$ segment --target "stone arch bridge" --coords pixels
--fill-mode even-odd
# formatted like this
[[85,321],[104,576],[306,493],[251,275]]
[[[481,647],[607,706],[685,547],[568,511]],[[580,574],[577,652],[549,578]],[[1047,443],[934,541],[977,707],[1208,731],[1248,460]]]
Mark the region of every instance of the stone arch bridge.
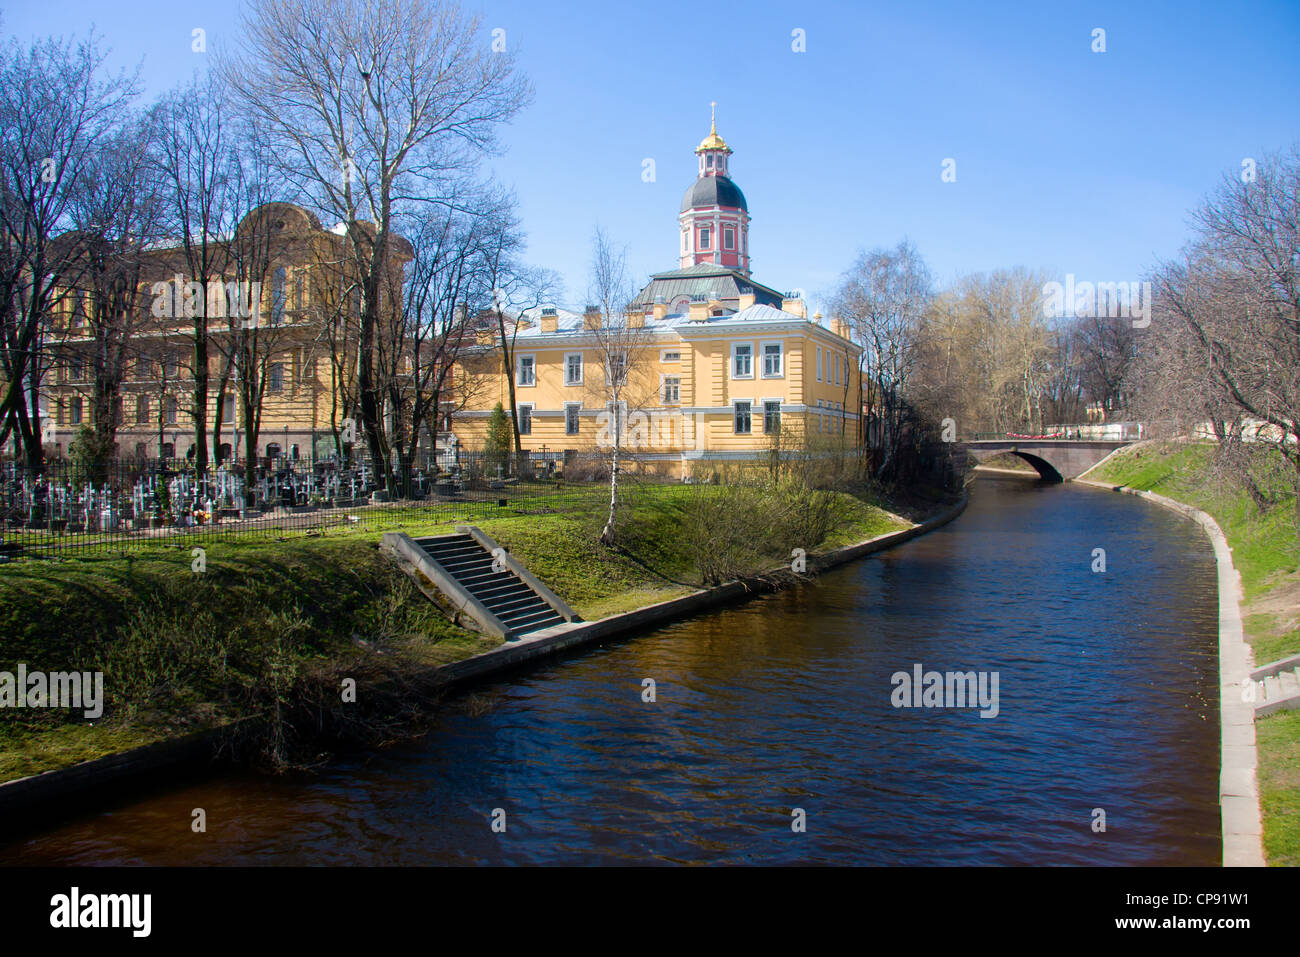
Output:
[[1007,453],[1014,455],[1029,463],[1044,480],[1058,482],[1074,479],[1090,469],[1117,448],[1132,444],[1134,440],[1006,438],[962,441],[959,445],[979,462],[997,455]]

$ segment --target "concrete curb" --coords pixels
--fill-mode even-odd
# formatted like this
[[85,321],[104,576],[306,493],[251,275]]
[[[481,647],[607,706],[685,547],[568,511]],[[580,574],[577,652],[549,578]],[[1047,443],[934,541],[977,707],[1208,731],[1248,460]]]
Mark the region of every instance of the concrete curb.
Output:
[[[419,677],[428,680],[431,690],[443,690],[498,675],[520,665],[588,644],[693,615],[714,606],[750,597],[776,588],[769,580],[732,582],[594,621],[558,624],[461,661],[429,669]],[[79,794],[99,803],[110,799],[109,789],[122,788],[132,781],[166,767],[210,761],[224,727],[109,755],[67,768],[0,783],[0,812],[22,811],[49,802],[60,802]],[[945,512],[911,528],[892,532],[820,556],[808,555],[808,564],[817,569],[829,568],[900,544],[952,521],[966,509],[969,494],[964,491],[961,500]]]
[[65,802],[76,795],[93,804],[108,798],[105,791],[131,780],[139,779],[173,766],[211,760],[222,729],[210,729],[108,755],[63,769],[49,771],[0,784],[0,818],[6,818],[15,813],[35,808],[45,812],[53,809],[49,805]]
[[1180,513],[1201,525],[1213,547],[1217,565],[1219,608],[1219,672],[1221,751],[1220,797],[1224,866],[1266,866],[1262,843],[1262,825],[1257,776],[1258,761],[1254,723],[1255,707],[1243,698],[1242,690],[1250,680],[1254,665],[1252,649],[1245,640],[1240,608],[1241,586],[1228,543],[1216,521],[1208,513],[1155,493],[1091,480],[1076,479],[1076,483],[1138,496],[1160,506]]

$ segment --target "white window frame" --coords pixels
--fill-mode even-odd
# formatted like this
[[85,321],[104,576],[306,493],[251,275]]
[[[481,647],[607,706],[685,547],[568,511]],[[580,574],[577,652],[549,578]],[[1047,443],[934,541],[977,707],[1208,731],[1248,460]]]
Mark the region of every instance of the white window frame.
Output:
[[723,226],[723,242],[722,251],[735,251],[735,230],[734,226]]
[[[519,432],[521,436],[532,435],[532,422],[534,407],[534,403],[517,403],[517,419],[519,426]],[[527,422],[527,429],[524,428],[525,419]],[[527,415],[523,414],[525,409],[527,410]]]
[[[760,343],[761,377],[767,379],[777,379],[784,378],[784,343],[778,339],[774,341],[765,341]],[[778,350],[777,354],[778,362],[778,371],[772,374],[767,371],[767,351],[768,346],[776,346]]]
[[[565,414],[565,435],[579,435],[581,426],[580,417],[582,406],[582,402],[567,402],[564,404]],[[572,411],[573,420],[575,427],[573,431],[569,430],[570,415]]]
[[[733,411],[733,434],[742,435],[752,435],[753,431],[752,427],[753,409],[754,404],[752,400],[748,399],[733,399],[732,403]],[[747,407],[747,419],[748,429],[742,432],[738,427],[738,420],[739,411],[738,406],[744,403]]]
[[711,226],[698,226],[697,247],[699,251],[708,251],[712,249],[711,240]]
[[[537,366],[535,354],[532,353],[516,354],[516,378],[515,383],[516,387],[535,387],[537,382]],[[530,360],[531,376],[531,381],[527,382],[522,382],[522,374],[525,359]]]
[[[660,374],[660,390],[659,390],[661,405],[668,406],[679,406],[681,402],[680,390],[681,386],[681,378],[680,374]],[[666,381],[670,379],[676,380],[676,395],[675,399],[669,400],[665,394]]]
[[[570,387],[583,385],[583,381],[585,365],[582,352],[571,352],[564,355],[564,385]],[[578,361],[578,375],[576,379],[570,379],[570,360],[576,357]]]
[[823,378],[823,355],[822,348],[819,344],[816,348],[816,378],[818,382],[824,381]]
[[[661,351],[660,363],[681,362],[681,349],[666,349]],[[671,356],[676,356],[676,358],[668,358]]]
[[[754,378],[754,343],[750,342],[733,342],[731,346],[730,365],[730,379],[750,380]],[[748,348],[748,357],[749,371],[745,374],[737,374],[736,368],[737,350],[741,347]]]

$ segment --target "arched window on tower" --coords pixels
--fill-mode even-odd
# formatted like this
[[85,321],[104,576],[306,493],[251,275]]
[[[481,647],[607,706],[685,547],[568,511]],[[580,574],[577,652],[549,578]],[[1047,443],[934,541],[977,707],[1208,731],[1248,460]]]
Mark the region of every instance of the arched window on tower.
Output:
[[271,324],[276,327],[283,322],[285,307],[287,271],[285,267],[279,267],[274,271],[272,281],[271,308]]

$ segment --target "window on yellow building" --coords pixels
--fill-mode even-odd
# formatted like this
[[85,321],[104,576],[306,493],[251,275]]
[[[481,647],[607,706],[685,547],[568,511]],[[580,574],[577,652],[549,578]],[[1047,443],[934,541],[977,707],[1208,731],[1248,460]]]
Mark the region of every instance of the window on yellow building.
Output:
[[751,343],[737,343],[732,345],[732,378],[753,378],[753,347]]
[[763,369],[762,373],[765,378],[778,378],[783,376],[783,356],[782,343],[765,343],[762,347]]
[[535,385],[535,357],[532,355],[521,355],[517,357],[517,370],[516,385],[521,386],[531,386]]
[[286,291],[287,271],[285,267],[279,267],[273,273],[271,295],[271,325],[276,326],[280,325],[284,318],[286,298]]
[[625,384],[627,368],[627,355],[621,352],[609,355],[607,374],[609,383],[613,386],[619,386]]
[[136,398],[136,425],[148,425],[150,422],[150,400],[148,396],[141,395]]
[[565,429],[566,435],[575,435],[579,434],[580,426],[579,414],[580,414],[581,405],[576,403],[567,403],[565,406]]
[[581,353],[571,353],[566,355],[565,360],[565,384],[568,386],[581,385],[583,381],[583,358]]
[[518,422],[520,435],[530,435],[532,430],[532,418],[533,404],[520,404],[518,407]]
[[662,379],[662,401],[664,405],[675,405],[680,403],[680,377],[674,376],[664,376]]
[[736,434],[751,434],[752,430],[751,425],[751,412],[752,402],[743,400],[737,400],[734,404],[734,430]]
[[780,400],[769,400],[764,402],[764,433],[769,435],[779,433],[780,427],[781,411],[780,413],[781,404]]
[[71,400],[70,407],[70,424],[75,425],[81,424],[83,420],[83,399],[80,397],[75,397]]
[[283,390],[284,378],[284,367],[283,363],[271,363],[267,369],[267,391],[272,392],[280,392]]

